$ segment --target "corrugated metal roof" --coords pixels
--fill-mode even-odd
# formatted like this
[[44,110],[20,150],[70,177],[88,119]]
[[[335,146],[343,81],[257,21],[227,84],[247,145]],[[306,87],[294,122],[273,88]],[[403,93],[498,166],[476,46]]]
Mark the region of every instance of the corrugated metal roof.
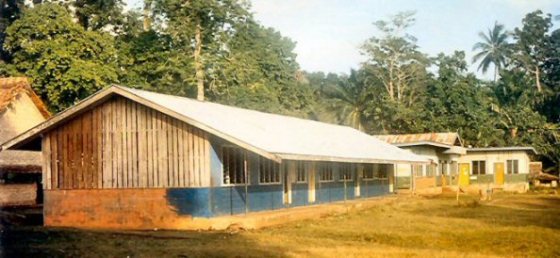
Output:
[[386,142],[397,145],[409,144],[423,142],[430,142],[443,144],[453,146],[462,146],[462,141],[458,133],[450,132],[445,132],[441,133],[432,133],[410,134],[406,134],[384,135],[376,135],[374,136]]
[[427,160],[410,152],[388,144],[372,136],[349,127],[330,124],[315,121],[239,108],[203,101],[199,101],[187,98],[133,89],[118,86],[122,89],[153,103],[155,103],[250,145],[285,159],[297,159],[296,156],[302,156],[306,159],[325,160],[337,160],[399,162],[427,162]]

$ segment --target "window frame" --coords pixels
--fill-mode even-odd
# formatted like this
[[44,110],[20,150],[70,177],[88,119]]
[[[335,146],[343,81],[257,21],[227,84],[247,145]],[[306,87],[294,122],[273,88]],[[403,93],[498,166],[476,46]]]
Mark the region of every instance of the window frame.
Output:
[[437,176],[437,164],[431,163],[426,165],[426,173],[425,177],[433,177]]
[[[296,184],[300,184],[307,183],[308,181],[307,171],[306,164],[302,161],[298,161],[296,162],[295,171],[295,182]],[[303,174],[303,180],[300,180],[300,172],[302,176]]]
[[[222,184],[225,186],[231,186],[248,185],[250,184],[249,175],[249,166],[247,158],[247,151],[244,149],[237,146],[231,145],[224,145],[221,147],[222,169]],[[229,149],[237,154],[237,155],[242,154],[242,165],[243,163],[241,179],[242,177],[244,182],[238,182],[232,183],[231,177],[229,177],[232,173],[226,173],[226,157],[224,150]],[[226,183],[226,174],[229,178],[229,182]],[[228,162],[231,156],[227,155]]]
[[[361,177],[363,181],[371,181],[376,179],[375,176],[374,171],[373,164],[363,164],[362,167],[362,177]],[[371,177],[367,176],[366,177],[368,171],[366,170],[368,167],[371,168],[371,171],[368,172],[371,172]]]
[[[330,165],[324,163],[320,163],[319,166],[318,173],[319,171],[319,176],[318,181],[321,183],[334,182],[334,174],[333,170],[332,165],[328,166]],[[323,173],[325,172],[329,172],[330,178],[331,179],[324,180],[323,177]]]
[[[475,175],[477,176],[482,175],[486,175],[487,174],[486,167],[486,160],[472,160],[471,163],[471,175]],[[484,170],[482,174],[480,173],[481,169],[481,164],[484,164]],[[475,174],[475,167],[478,169],[476,169],[478,173]],[[476,167],[475,165],[475,161],[477,165]]]
[[411,166],[413,177],[425,177],[424,172],[424,165],[422,164],[413,164]]
[[[512,175],[519,174],[519,160],[517,159],[510,159],[506,160],[506,174],[510,174]],[[510,161],[511,163],[511,169],[513,170],[511,174],[510,171]]]
[[[354,181],[354,177],[352,171],[353,173],[353,168],[352,164],[348,163],[340,163],[338,169],[338,181],[343,182],[350,182]],[[349,174],[349,178],[344,179],[343,177],[342,179],[342,175],[347,173]],[[347,171],[343,171],[343,169],[347,169]]]
[[439,171],[440,171],[440,175],[444,176],[448,176],[449,175],[449,171],[447,170],[449,170],[448,163],[446,160],[442,160],[439,165],[440,166]]
[[[279,163],[275,162],[274,161],[261,156],[258,156],[258,184],[261,185],[275,185],[282,184],[282,178],[281,167]],[[278,180],[276,181],[263,182],[262,179],[263,179],[262,175],[263,171],[263,163],[267,164],[266,168],[270,169],[272,170],[266,171],[264,172],[269,173],[270,173],[269,177],[265,177],[268,179],[274,180]]]
[[[377,173],[375,173],[375,169],[374,172],[374,174],[376,181],[377,180],[388,180],[389,178],[389,167],[392,165],[390,164],[375,164],[374,168],[377,167]],[[382,177],[379,176],[383,171],[384,176]]]

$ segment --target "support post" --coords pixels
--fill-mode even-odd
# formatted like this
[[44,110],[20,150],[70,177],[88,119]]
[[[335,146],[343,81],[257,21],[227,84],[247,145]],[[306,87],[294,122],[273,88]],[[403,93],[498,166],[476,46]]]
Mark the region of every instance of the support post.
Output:
[[247,215],[248,211],[249,198],[248,193],[248,183],[249,179],[248,175],[247,156],[247,152],[245,149],[244,154],[244,167],[245,185],[245,215]]

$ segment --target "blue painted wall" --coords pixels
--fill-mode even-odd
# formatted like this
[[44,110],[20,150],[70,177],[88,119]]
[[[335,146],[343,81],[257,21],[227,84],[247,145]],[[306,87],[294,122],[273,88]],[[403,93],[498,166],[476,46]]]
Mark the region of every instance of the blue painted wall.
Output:
[[[251,185],[247,186],[248,199],[245,190],[245,186],[228,186],[205,188],[176,188],[168,189],[166,197],[167,201],[179,215],[191,215],[195,217],[208,217],[229,215],[246,213],[246,207],[248,212],[279,209],[285,207],[283,203],[283,185]],[[316,190],[316,202],[311,204],[318,204],[327,203],[344,200],[344,182],[337,181],[333,182],[325,182],[317,183]],[[383,195],[389,193],[389,186],[387,180],[372,180],[370,181],[361,181],[360,188],[361,198],[364,198]],[[308,202],[308,183],[302,183],[300,184],[292,184],[292,203],[290,207],[310,205]],[[349,181],[346,188],[347,200],[354,199],[354,181]]]
[[[214,138],[211,141],[210,155],[211,187],[199,188],[176,188],[167,190],[167,199],[170,205],[181,215],[191,215],[197,217],[207,217],[228,215],[259,211],[279,209],[286,207],[283,202],[283,181],[281,184],[263,185],[259,184],[258,165],[258,156],[253,153],[248,154],[249,182],[247,188],[243,185],[229,186],[223,184],[222,163],[219,157],[220,149],[224,141]],[[308,183],[292,183],[292,202],[289,207],[301,206],[341,201],[345,199],[350,200],[355,198],[354,194],[356,174],[352,175],[354,180],[346,182],[346,192],[344,182],[339,181],[338,166],[333,163],[333,182],[318,182],[319,174],[316,175],[316,200],[313,204],[308,202],[309,195]],[[361,197],[378,196],[389,192],[388,181],[373,180],[368,182],[360,181],[360,191]]]
[[247,191],[249,198],[246,199],[245,186],[230,186],[211,188],[212,193],[210,201],[212,214],[215,216],[224,215],[228,215],[244,213],[246,209],[250,212],[283,208],[282,185],[247,185]]
[[291,207],[308,205],[309,195],[308,184],[307,182],[305,183],[293,183],[291,188],[292,194],[292,200]]
[[[323,182],[317,183],[316,190],[316,203],[325,203],[345,200],[345,189],[344,182],[338,181],[333,182]],[[350,200],[355,198],[354,193],[354,181],[347,181],[346,184],[346,200]]]
[[362,180],[360,183],[360,196],[364,198],[378,196],[388,194],[390,189],[389,185],[388,180]]
[[210,209],[209,196],[210,191],[209,188],[171,188],[166,190],[166,198],[168,202],[179,215],[191,215],[195,217],[210,217],[213,215]]

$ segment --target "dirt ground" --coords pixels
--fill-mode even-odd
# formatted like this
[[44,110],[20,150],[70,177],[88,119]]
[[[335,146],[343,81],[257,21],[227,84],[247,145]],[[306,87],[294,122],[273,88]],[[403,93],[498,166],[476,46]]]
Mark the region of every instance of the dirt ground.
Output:
[[1,256],[6,257],[297,257],[483,257],[560,257],[560,196],[548,194],[498,194],[490,201],[476,201],[474,197],[462,196],[460,206],[456,203],[454,195],[423,197],[400,196],[389,204],[341,215],[326,216],[320,219],[302,221],[265,229],[245,231],[244,230],[203,232],[183,231],[89,231],[70,229],[51,229],[38,226],[3,226],[0,239]]

